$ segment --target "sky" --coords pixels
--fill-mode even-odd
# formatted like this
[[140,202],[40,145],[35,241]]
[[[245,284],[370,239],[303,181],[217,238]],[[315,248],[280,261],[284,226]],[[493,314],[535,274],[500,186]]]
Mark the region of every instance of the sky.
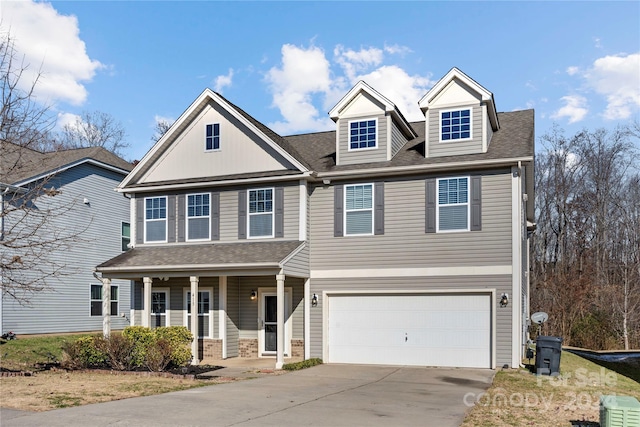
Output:
[[38,71],[42,74],[36,88],[36,99],[56,115],[58,128],[73,122],[84,110],[108,113],[123,124],[130,147],[125,153],[126,160],[141,159],[152,146],[156,120],[175,121],[206,88],[212,88],[281,135],[336,129],[327,112],[361,79],[396,104],[410,122],[424,119],[416,103],[450,69],[455,66],[493,93],[498,112],[535,108],[537,139],[556,125],[570,135],[583,129],[612,128],[640,118],[640,1],[528,1],[447,1],[419,1],[399,2],[377,1],[336,2],[208,1],[179,2],[163,1],[62,1],[44,2],[0,0],[0,27],[11,34],[24,65],[29,65],[20,82],[28,86]]

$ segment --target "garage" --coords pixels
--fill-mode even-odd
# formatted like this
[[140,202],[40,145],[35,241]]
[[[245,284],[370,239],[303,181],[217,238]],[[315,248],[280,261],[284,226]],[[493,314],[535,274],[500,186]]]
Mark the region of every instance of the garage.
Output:
[[492,332],[491,294],[486,293],[459,294],[328,294],[327,360],[331,363],[349,363],[457,367],[491,368],[491,340]]

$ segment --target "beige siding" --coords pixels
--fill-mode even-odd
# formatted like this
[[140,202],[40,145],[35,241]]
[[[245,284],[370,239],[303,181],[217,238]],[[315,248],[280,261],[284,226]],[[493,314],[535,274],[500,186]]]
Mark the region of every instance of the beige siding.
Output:
[[288,276],[305,277],[309,277],[309,248],[310,247],[306,246],[301,250],[284,265],[284,273]]
[[227,277],[227,316],[226,323],[227,345],[227,357],[238,357],[239,319],[239,281],[237,277]]
[[392,149],[391,156],[394,157],[407,141],[407,139],[403,133],[399,130],[395,123],[393,123],[391,131],[392,145]]
[[507,171],[487,173],[482,176],[482,231],[447,233],[425,233],[425,177],[408,180],[390,180],[385,182],[385,235],[371,236],[334,237],[333,218],[334,203],[333,198],[334,190],[332,186],[314,188],[311,198],[311,270],[360,269],[372,268],[437,267],[511,265],[511,178]]
[[[471,277],[467,276],[447,277],[410,277],[380,278],[374,277],[342,279],[311,279],[311,292],[322,296],[322,292],[341,291],[387,291],[391,294],[395,291],[417,291],[467,289],[471,289],[479,291],[496,289],[496,299],[504,292],[511,292],[511,276],[496,275],[492,276]],[[510,307],[503,308],[499,306],[498,301],[494,301],[492,308],[495,312],[496,322],[495,326],[496,338],[496,366],[511,365],[511,352],[512,332],[511,328],[512,312]],[[311,357],[322,357],[323,330],[322,326],[323,298],[321,297],[318,302],[318,306],[310,309]]]
[[[482,109],[479,105],[472,107],[472,139],[467,141],[455,141],[440,142],[440,123],[439,119],[441,109],[428,110],[429,130],[428,140],[429,146],[429,157],[433,157],[468,154],[478,153],[482,153],[482,132],[486,130],[483,128]],[[469,107],[469,106],[454,107],[461,109]],[[449,107],[442,110],[449,110]]]
[[238,305],[239,309],[238,338],[258,339],[258,308],[259,300],[250,301],[250,294],[252,290],[258,290],[259,287],[271,286],[276,287],[276,281],[275,276],[267,278],[263,277],[242,277],[238,278],[239,282],[239,290]]
[[[387,161],[387,120],[385,114],[379,114],[353,118],[354,117],[338,119],[339,135],[339,142],[338,163],[342,165],[351,164],[357,164],[373,162]],[[367,120],[373,118],[377,119],[377,149],[362,149],[349,151],[349,122],[356,120]]]

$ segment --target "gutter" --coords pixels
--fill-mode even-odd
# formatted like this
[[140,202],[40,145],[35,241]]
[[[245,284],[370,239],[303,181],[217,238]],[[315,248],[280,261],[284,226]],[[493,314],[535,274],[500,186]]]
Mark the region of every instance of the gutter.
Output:
[[134,273],[141,272],[164,272],[169,270],[182,271],[195,271],[218,270],[234,270],[245,269],[268,268],[281,268],[280,262],[277,261],[273,262],[248,263],[228,264],[220,264],[180,265],[139,266],[127,267],[128,266],[118,267],[96,267],[95,271],[103,273],[107,273],[130,272]]

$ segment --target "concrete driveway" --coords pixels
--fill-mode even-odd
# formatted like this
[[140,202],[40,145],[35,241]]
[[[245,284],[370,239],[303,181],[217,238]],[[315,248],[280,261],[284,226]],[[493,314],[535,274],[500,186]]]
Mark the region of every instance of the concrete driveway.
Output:
[[381,426],[416,425],[446,427],[460,425],[468,408],[464,403],[464,397],[468,392],[476,396],[490,386],[495,372],[490,370],[348,365],[321,365],[312,368],[277,376],[273,376],[158,395],[37,413],[2,411],[0,421],[3,427],[18,426],[267,426],[307,425],[312,426]]

